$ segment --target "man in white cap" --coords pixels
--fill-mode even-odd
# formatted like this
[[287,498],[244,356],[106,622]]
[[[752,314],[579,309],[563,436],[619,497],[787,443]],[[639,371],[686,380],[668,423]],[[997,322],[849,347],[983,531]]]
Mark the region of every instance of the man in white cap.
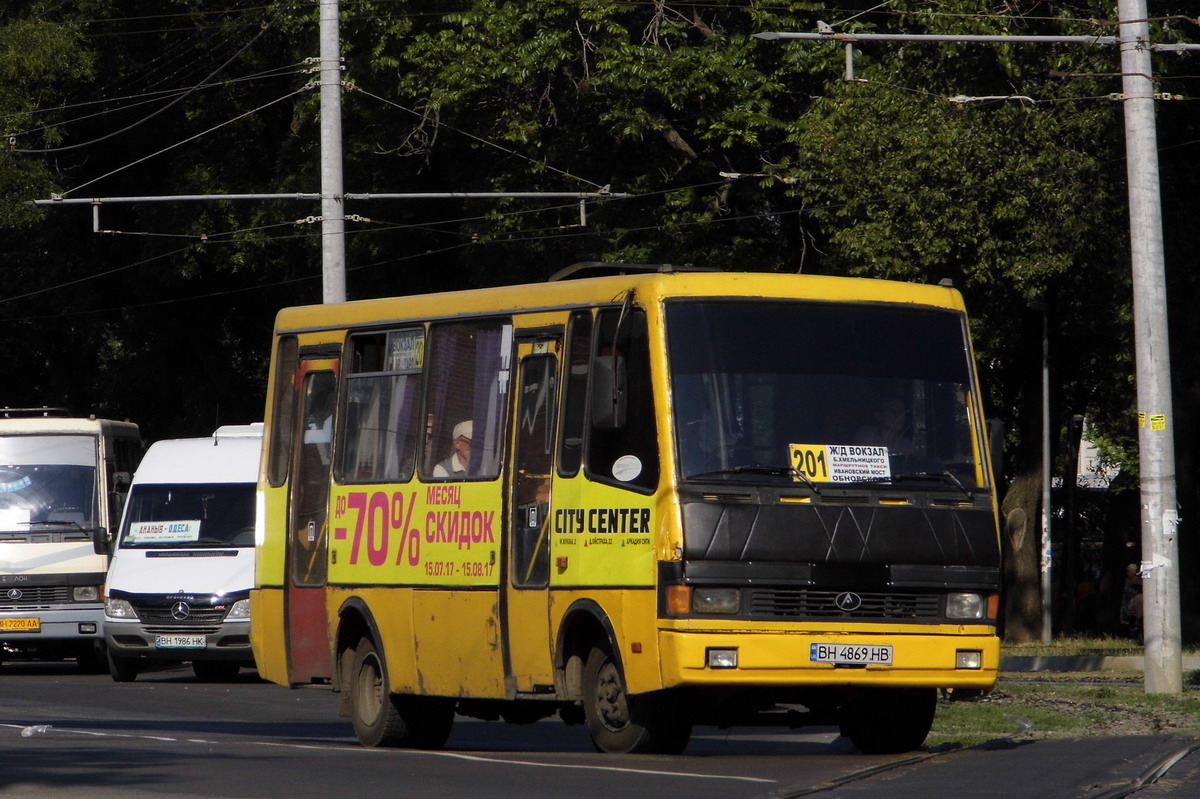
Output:
[[465,420],[455,425],[452,432],[452,440],[451,444],[453,451],[450,457],[439,463],[433,469],[434,478],[467,477],[470,458],[470,451],[473,428],[472,420]]

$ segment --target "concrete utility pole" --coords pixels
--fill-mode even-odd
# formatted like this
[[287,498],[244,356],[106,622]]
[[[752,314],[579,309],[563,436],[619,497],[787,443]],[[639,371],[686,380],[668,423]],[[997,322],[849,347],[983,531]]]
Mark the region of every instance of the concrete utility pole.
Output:
[[341,113],[341,91],[342,73],[340,51],[339,0],[321,0],[319,27],[320,49],[320,119],[321,171],[322,257],[323,303],[345,302],[346,298],[345,225],[345,211],[344,206]]
[[1048,307],[1041,301],[1040,305],[1042,334],[1041,372],[1042,434],[1042,497],[1040,545],[1041,549],[1040,569],[1042,597],[1042,624],[1041,639],[1045,644],[1053,641],[1053,594],[1052,575],[1053,551],[1051,529],[1052,465],[1051,456],[1050,390],[1049,329]]
[[1175,425],[1171,396],[1165,273],[1151,52],[1145,0],[1119,0],[1121,69],[1122,73],[1132,267],[1140,464],[1142,562],[1140,570],[1143,579],[1145,692],[1150,693],[1181,693],[1182,669],[1177,529],[1178,521],[1173,434]]

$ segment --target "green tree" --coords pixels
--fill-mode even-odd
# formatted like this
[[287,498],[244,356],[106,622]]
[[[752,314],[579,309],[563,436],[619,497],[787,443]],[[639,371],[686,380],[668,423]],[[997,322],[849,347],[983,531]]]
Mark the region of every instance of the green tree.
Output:
[[[1075,414],[1086,415],[1110,454],[1131,474],[1136,464],[1123,148],[1116,47],[876,43],[857,47],[856,82],[845,82],[842,44],[758,41],[756,31],[815,30],[820,19],[842,32],[1112,34],[1110,6],[1086,2],[1068,17],[1037,3],[896,2],[866,10],[848,3],[614,3],[601,0],[343,0],[345,189],[353,193],[613,190],[636,196],[593,203],[517,200],[348,201],[348,293],[356,298],[543,279],[576,260],[692,262],[737,270],[798,271],[933,282],[950,277],[966,296],[988,406],[1008,423],[1005,510],[1011,634],[1033,636],[1040,474],[1040,303],[1045,307],[1053,369],[1054,430]],[[317,4],[219,5],[204,0],[17,2],[0,11],[0,114],[13,143],[0,159],[0,233],[12,271],[0,307],[0,337],[18,356],[9,404],[71,403],[142,420],[154,436],[206,433],[214,421],[248,421],[260,414],[268,332],[277,307],[319,300],[320,254],[314,202],[145,203],[101,208],[101,227],[124,234],[90,234],[90,209],[39,211],[24,202],[58,191],[71,196],[316,192],[319,188],[319,106],[310,61],[318,55]],[[1168,263],[1187,264],[1198,249],[1187,198],[1195,195],[1197,123],[1190,103],[1175,103],[1161,110]],[[1170,275],[1181,465],[1196,462],[1187,421],[1200,413],[1200,357],[1195,350],[1195,270],[1171,269]],[[1195,25],[1179,17],[1160,22],[1156,37],[1195,40]],[[1187,92],[1189,65],[1165,59],[1165,79]],[[1194,504],[1198,488],[1186,477],[1180,497]]]

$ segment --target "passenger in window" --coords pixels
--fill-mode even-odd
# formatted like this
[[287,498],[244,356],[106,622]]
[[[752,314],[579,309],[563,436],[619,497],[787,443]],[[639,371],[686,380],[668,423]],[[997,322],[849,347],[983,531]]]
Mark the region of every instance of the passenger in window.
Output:
[[452,432],[451,446],[453,451],[449,457],[436,465],[433,470],[433,477],[438,478],[467,477],[469,470],[471,441],[473,430],[472,420],[465,420],[455,425]]

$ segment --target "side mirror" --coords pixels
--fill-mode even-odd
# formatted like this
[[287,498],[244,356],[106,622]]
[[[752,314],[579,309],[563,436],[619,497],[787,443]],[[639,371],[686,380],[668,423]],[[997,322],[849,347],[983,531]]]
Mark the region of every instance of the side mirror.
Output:
[[92,540],[95,554],[110,555],[112,550],[112,542],[109,537],[108,528],[101,526],[92,529]]
[[123,471],[112,472],[112,486],[113,490],[119,493],[127,493],[132,483],[132,473]]

